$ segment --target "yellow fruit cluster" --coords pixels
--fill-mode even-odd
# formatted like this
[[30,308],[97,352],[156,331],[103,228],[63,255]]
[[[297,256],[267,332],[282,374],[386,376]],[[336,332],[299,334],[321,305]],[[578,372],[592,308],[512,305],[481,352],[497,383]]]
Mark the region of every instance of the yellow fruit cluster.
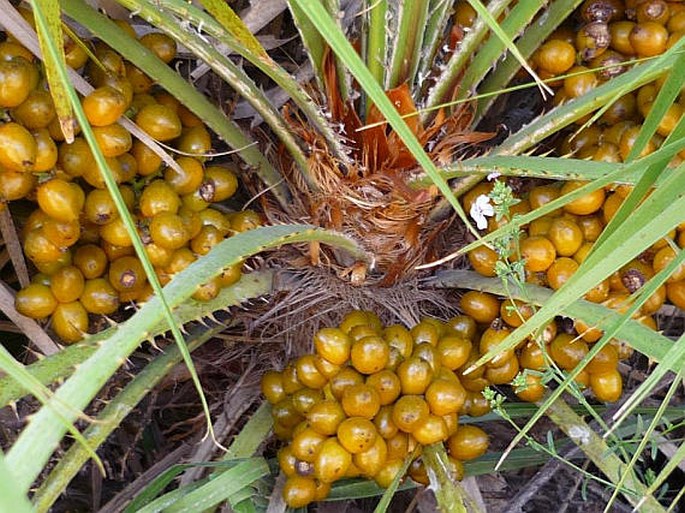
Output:
[[[511,261],[522,259],[528,283],[558,289],[573,275],[589,253],[605,226],[613,216],[628,192],[627,187],[619,186],[599,190],[575,200],[558,210],[539,218],[524,226],[518,244],[509,257]],[[584,299],[624,312],[631,303],[630,295],[637,291],[657,272],[665,268],[676,256],[672,245],[682,242],[680,227],[667,237],[657,242],[648,250],[587,292]],[[595,358],[607,358],[613,363],[609,366],[588,364],[589,377],[581,375],[581,381],[590,385],[597,398],[604,401],[616,401],[621,395],[621,380],[615,365],[617,360],[629,357],[633,351],[623,343],[614,340],[611,345],[605,346]],[[560,335],[566,342],[549,339],[548,353],[560,368],[571,370],[588,353],[588,346],[601,338],[603,332],[576,319],[574,335]],[[652,329],[656,329],[656,322],[653,316],[668,298],[678,306],[685,306],[685,281],[685,269],[678,268],[667,283],[651,295],[633,317]],[[582,182],[572,182],[536,185],[520,195],[519,202],[512,207],[509,218],[516,214],[524,214],[580,187]],[[476,306],[489,314],[481,318],[481,322],[490,322],[500,315],[511,326],[518,326],[533,313],[530,306],[518,303],[500,310],[499,301],[494,297]],[[470,251],[468,257],[473,268],[482,275],[491,277],[496,275],[497,253],[486,245]],[[464,206],[468,211],[479,196],[492,192],[493,183],[481,183],[464,197]],[[489,219],[488,231],[492,231],[508,221],[504,218],[497,222],[494,217]],[[565,352],[572,352],[576,355],[570,360],[561,355],[562,344]],[[464,312],[474,316],[467,305],[461,305]],[[539,370],[545,367],[541,364],[527,368]],[[609,393],[609,382],[614,390]],[[611,373],[606,376],[597,376],[603,373]]]
[[[628,70],[633,60],[654,57],[665,52],[685,35],[685,2],[660,0],[585,0],[571,17],[563,22],[532,55],[529,64],[544,81],[555,90],[554,103],[558,105],[588,93],[598,86]],[[611,104],[595,124],[563,140],[559,149],[561,154],[583,159],[608,162],[623,162],[629,156],[642,125],[665,79],[665,75],[659,79],[623,96]],[[682,95],[669,108],[660,123],[656,133],[641,152],[642,156],[655,151],[675,127],[682,116],[685,106]],[[459,0],[456,5],[455,22],[458,26],[471,27],[477,14],[465,0]],[[577,124],[585,124],[589,119],[589,115],[578,120]],[[679,164],[685,154],[677,156],[672,164]]]
[[[550,84],[557,89],[554,101],[558,104],[585,94],[604,82],[626,71],[630,60],[657,56],[675,44],[685,33],[685,3],[660,0],[585,0],[575,15],[581,21],[578,29],[567,22],[554,32],[532,57],[532,64],[542,78],[551,78],[562,75],[570,75]],[[597,124],[589,127],[578,136],[566,138],[560,148],[562,154],[571,154],[578,158],[610,162],[622,162],[629,156],[643,121],[649,113],[666,76],[625,95],[612,104],[600,118]],[[678,98],[669,108],[659,125],[656,133],[641,152],[643,156],[654,151],[671,132],[683,115],[682,98]],[[582,124],[588,121],[586,117],[577,121]],[[683,156],[678,156],[673,163],[679,163]]]
[[[130,237],[87,142],[75,126],[76,137],[70,144],[64,140],[52,99],[41,76],[41,68],[28,51],[11,38],[0,44],[0,107],[8,109],[8,119],[0,123],[0,209],[10,201],[25,199],[38,204],[23,225],[21,236],[24,254],[37,270],[30,284],[16,295],[16,310],[33,319],[51,318],[51,329],[65,343],[77,342],[88,332],[89,314],[112,315],[123,302],[146,300],[152,292]],[[83,72],[95,89],[82,99],[82,108],[143,241],[147,255],[163,284],[226,237],[261,225],[262,217],[252,210],[226,214],[211,205],[232,198],[239,185],[234,168],[210,164],[207,159],[212,147],[211,135],[200,119],[167,93],[155,87],[152,80],[110,48],[98,41],[91,46],[96,60],[90,60],[81,47],[68,40],[64,43],[69,65]],[[177,168],[166,166],[160,157],[117,122],[123,116],[129,116],[145,133],[175,149]],[[138,40],[167,64],[176,57],[176,43],[163,33],[148,33]],[[221,288],[235,283],[242,276],[240,264],[199,288],[193,297],[205,301],[216,296]],[[133,37],[137,37],[128,23],[118,22]],[[21,9],[22,14],[32,23],[31,10]]]
[[262,393],[272,405],[275,435],[289,444],[278,452],[279,466],[287,478],[283,493],[289,507],[301,507],[326,497],[332,483],[341,478],[360,476],[375,480],[380,487],[387,487],[399,473],[407,456],[415,457],[407,474],[418,483],[429,484],[426,470],[420,457],[422,446],[445,442],[454,478],[460,479],[463,474],[462,462],[481,456],[489,446],[487,434],[476,426],[458,424],[459,414],[480,415],[490,408],[481,394],[466,390],[461,372],[473,358],[477,348],[472,342],[476,325],[473,319],[460,315],[447,323],[427,317],[410,330],[400,325],[383,326],[375,313],[357,310],[347,314],[338,327],[326,327],[316,333],[313,340],[314,351],[288,363],[282,371],[269,371],[262,378]]
[[[461,379],[462,384],[470,391],[479,391],[490,385],[504,385],[516,382],[513,390],[522,401],[535,402],[543,398],[546,389],[542,374],[553,364],[564,371],[572,371],[589,352],[589,342],[580,336],[559,331],[557,324],[554,320],[546,325],[540,336],[525,340],[515,348],[497,355],[482,368]],[[470,291],[463,295],[460,301],[460,307],[464,313],[478,320],[481,327],[485,327],[481,334],[478,346],[479,357],[495,347],[533,315],[534,311],[530,306],[520,301],[508,299],[502,301],[495,296],[484,292]],[[589,387],[596,398],[604,402],[614,402],[620,398],[623,387],[622,377],[617,368],[619,361],[628,358],[632,352],[623,344],[615,341],[606,345],[588,363],[576,378],[576,382],[583,387]],[[524,378],[520,383],[514,380],[519,373]]]
[[[685,3],[680,1],[652,0],[585,0],[572,15],[560,25],[532,55],[530,65],[555,90],[554,103],[560,104],[583,95],[629,69],[631,60],[649,58],[662,54],[685,35]],[[593,245],[630,192],[632,186],[612,184],[567,204],[564,208],[537,219],[525,226],[518,244],[508,258],[523,261],[528,282],[557,290],[573,275],[592,249]],[[631,155],[635,141],[665,80],[665,76],[623,96],[609,106],[596,123],[562,139],[557,149],[560,155],[606,162],[623,162]],[[624,312],[630,303],[630,296],[676,257],[676,248],[685,245],[685,225],[678,227],[645,252],[589,291],[584,299]],[[578,378],[590,386],[597,398],[612,402],[620,397],[622,386],[620,375],[616,369],[616,361],[628,357],[633,350],[623,343],[612,340]],[[589,346],[601,338],[601,331],[576,319],[575,331],[546,341],[547,361],[569,371],[587,354]],[[520,188],[519,203],[513,206],[509,216],[528,213],[583,186],[587,182],[545,183],[526,183]],[[681,308],[685,308],[685,267],[681,266],[641,307],[634,318],[656,330],[654,315],[666,300]],[[505,320],[503,329],[520,324],[532,313],[531,306],[519,303],[504,302],[507,312],[498,309],[499,299],[491,297],[486,300],[474,293],[479,299],[477,308],[490,309],[494,315],[485,317],[489,323],[497,317]],[[681,94],[664,115],[655,134],[641,152],[641,157],[655,151],[681,119],[685,105]],[[473,269],[486,276],[494,276],[498,256],[493,249],[483,246],[470,252],[468,256]],[[473,25],[476,14],[467,2],[458,1],[454,23],[466,27]],[[493,184],[484,182],[464,196],[463,203],[468,213],[479,196],[490,194]],[[490,218],[487,231],[492,231],[508,221]],[[526,368],[540,370],[546,367],[540,354],[537,363],[527,363]],[[670,166],[681,164],[684,154],[675,156]],[[596,364],[597,358],[602,358],[611,364]],[[589,120],[587,115],[576,123],[583,124]]]

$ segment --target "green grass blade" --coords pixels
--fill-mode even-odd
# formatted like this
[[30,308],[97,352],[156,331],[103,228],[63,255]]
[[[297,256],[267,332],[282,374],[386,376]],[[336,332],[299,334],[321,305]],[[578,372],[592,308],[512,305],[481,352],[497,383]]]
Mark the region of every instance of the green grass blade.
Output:
[[386,513],[391,502],[413,459],[418,456],[418,452],[416,448],[412,453],[406,456],[402,466],[387,489],[383,493],[379,502],[373,512],[374,513]]
[[166,489],[181,473],[189,469],[197,467],[216,468],[232,468],[224,463],[216,462],[176,464],[167,469],[152,480],[125,508],[124,513],[137,513],[143,510],[144,507],[146,511],[164,511],[167,506],[174,503],[176,499],[183,496],[205,484],[210,478],[204,478],[185,486],[176,489],[157,498],[156,497]]
[[[546,463],[550,460],[550,456],[532,448],[527,447],[513,450],[507,459],[498,470],[502,472],[513,471]],[[501,453],[498,452],[494,453],[487,453],[476,460],[464,462],[464,473],[468,476],[476,476],[496,473],[497,463],[500,459]],[[569,447],[570,443],[559,442],[557,445],[558,450],[562,450]]]
[[670,369],[675,372],[679,372],[683,369],[675,366],[677,370],[668,368],[669,366],[664,362],[676,362],[682,366],[685,362],[685,336],[681,336],[669,349],[664,356],[663,363],[660,363],[640,385],[635,391],[614,415],[615,422],[614,426],[619,426],[634,409],[641,402],[646,399],[652,390],[667,373]]
[[[632,161],[638,156],[654,133],[666,112],[682,88],[682,77],[674,71],[682,68],[685,64],[685,54],[679,56],[665,83],[659,92],[649,113],[644,122],[627,160]],[[627,220],[631,213],[644,198],[650,189],[664,172],[669,161],[664,159],[648,167],[642,177],[619,208],[596,242],[597,246],[603,244],[607,237],[613,233],[616,227]],[[681,118],[671,134],[667,138],[665,143],[685,139],[685,119]]]
[[[445,179],[450,179],[466,177],[474,173],[486,174],[495,173],[505,176],[515,176],[566,181],[571,180],[592,181],[611,177],[612,182],[635,185],[645,175],[646,162],[653,164],[664,160],[668,161],[675,154],[670,150],[654,157],[650,155],[647,161],[641,160],[640,165],[600,162],[567,158],[542,157],[538,156],[505,156],[493,155],[464,160],[439,168],[441,173]],[[413,187],[420,188],[431,184],[427,177],[420,177],[409,184]],[[658,188],[666,177],[660,175],[654,183]],[[679,137],[671,149],[682,146],[682,142],[678,142]]]
[[140,509],[135,510],[131,510],[127,508],[126,513],[159,513],[166,512],[168,507],[172,506],[174,504],[180,499],[198,489],[208,482],[208,479],[203,479],[167,493]]
[[165,513],[194,513],[216,506],[241,490],[248,487],[256,480],[269,474],[269,467],[262,458],[254,458],[239,464],[231,469],[221,473],[198,489],[192,491],[165,509]]
[[[327,44],[316,28],[298,5],[292,2],[287,3],[303,44],[306,49],[307,56],[315,72],[315,76],[321,91],[324,91],[323,84],[325,83],[323,71],[323,60]],[[318,4],[322,0],[315,0]]]
[[144,507],[149,506],[148,511],[163,511],[163,508],[156,509],[159,503],[172,504],[175,500],[175,496],[180,496],[184,493],[199,488],[206,480],[206,479],[191,483],[188,488],[184,487],[169,492],[158,499],[155,498],[161,493],[184,471],[195,466],[192,464],[185,464],[181,465],[175,465],[158,476],[145,486],[145,487],[126,508],[123,513],[136,513],[142,511]]
[[263,402],[261,406],[251,415],[249,420],[241,430],[228,448],[227,453],[221,458],[225,461],[243,458],[247,458],[252,456],[268,435],[273,425],[273,420],[271,414],[271,407],[268,402]]
[[[668,74],[668,78],[659,91],[653,103],[647,116],[643,122],[639,133],[626,160],[631,161],[637,158],[641,153],[649,141],[656,132],[662,119],[671,105],[681,91],[683,80],[679,72],[674,71],[679,70],[685,65],[685,54],[679,53],[673,67]],[[682,131],[671,134],[674,139],[683,135]]]
[[677,505],[682,498],[685,497],[685,487],[684,487],[682,488],[681,488],[676,496],[672,501],[667,511],[667,513],[674,511]]
[[[641,497],[645,496],[646,488],[631,469],[619,459],[596,432],[562,400],[557,400],[552,404],[547,413],[550,419],[556,424],[611,481],[615,485],[622,479],[626,486],[617,488],[631,504],[635,505]],[[649,497],[645,502],[641,511],[649,513],[664,512],[664,508],[653,498]]]
[[64,32],[68,38],[72,40],[88,57],[88,59],[92,60],[95,65],[104,70],[104,67],[89,44],[82,39],[70,26],[63,22],[62,27]]
[[[630,470],[634,469],[644,450],[647,445],[651,440],[652,435],[658,425],[662,420],[662,416],[665,410],[677,389],[680,385],[682,378],[682,370],[676,376],[662,401],[658,411],[651,421],[645,432],[641,434],[642,438],[634,452],[633,456],[626,467]],[[619,490],[630,476],[630,472],[626,472],[621,475],[616,483],[617,487],[612,494],[605,507],[604,513],[609,512],[612,505],[618,496]],[[648,488],[645,492],[645,497],[651,495]]]
[[292,0],[303,9],[307,6],[306,13],[332,48],[349,69],[369,98],[379,109],[416,159],[418,163],[433,181],[440,191],[447,199],[463,222],[477,237],[478,234],[467,217],[458,201],[454,196],[448,184],[440,175],[430,157],[426,154],[421,145],[392,104],[381,87],[370,73],[354,49],[322,6],[302,0]]
[[[633,189],[625,199],[610,221],[605,227],[600,236],[595,242],[592,251],[604,244],[607,239],[622,223],[626,222],[632,212],[637,206],[649,193],[650,188],[657,182],[659,178],[668,175],[663,171],[667,171],[668,159],[662,159],[661,161],[647,167],[644,171],[642,176]],[[678,124],[685,130],[685,121]]]
[[[451,99],[456,88],[460,86],[460,80],[465,67],[474,55],[488,33],[489,26],[484,18],[478,17],[454,53],[448,61],[445,69],[437,79],[436,83],[428,93],[426,100],[426,109],[421,112],[421,121],[426,122],[431,112],[447,101]],[[494,18],[498,18],[511,2],[511,0],[493,0],[489,5],[489,9]]]
[[[354,499],[358,499],[382,496],[387,490],[380,487],[373,481],[365,479],[345,479],[334,483],[326,500],[329,501],[348,501]],[[400,484],[396,491],[403,491],[417,488],[416,484],[410,480],[406,480],[405,482]]]
[[[97,420],[84,433],[84,437],[89,447],[96,450],[121,423],[124,419],[138,404],[167,374],[177,364],[184,360],[181,353],[176,345],[167,349],[133,378],[107,405],[98,415]],[[33,502],[37,512],[47,512],[64,491],[71,481],[90,458],[90,454],[80,445],[73,445],[46,478],[33,496]],[[187,339],[188,352],[196,349],[218,332],[224,329],[223,326],[215,326]]]
[[417,81],[417,87],[421,87],[423,79],[429,75],[435,63],[435,59],[440,46],[444,39],[445,30],[449,23],[452,12],[453,2],[446,0],[431,0],[428,11],[429,17],[427,21],[423,41],[421,54],[418,69],[416,73]]
[[[528,418],[538,410],[537,404],[512,402],[506,405],[506,411],[510,419],[524,419]],[[492,421],[501,420],[500,416],[493,411],[480,417],[465,417],[460,418],[460,424],[486,424]],[[667,408],[664,414],[664,419],[671,423],[680,422],[685,416],[685,411],[677,406]],[[634,413],[648,419],[650,419],[657,413],[658,407],[637,407]],[[598,414],[604,414],[610,406],[602,405],[593,405],[593,407]],[[586,407],[580,405],[571,406],[576,413],[583,414],[587,413]],[[629,424],[618,429],[622,436],[629,434],[631,424]],[[496,294],[501,289],[493,289]],[[473,274],[470,270],[465,272]]]
[[[448,180],[465,177],[475,173],[485,174],[496,173],[506,176],[516,176],[558,180],[581,180],[590,181],[605,177],[610,173],[616,171],[620,164],[563,158],[532,156],[506,156],[493,155],[457,161],[438,169],[443,177]],[[635,183],[641,175],[642,168],[638,168],[631,172],[621,172],[614,181],[621,183]],[[414,187],[424,187],[430,185],[430,180],[426,177],[421,177],[410,183]]]
[[548,94],[553,95],[552,90],[539,79],[526,60],[512,40],[520,34],[544,5],[540,2],[519,2],[499,25],[495,19],[479,0],[468,0],[479,16],[483,17],[494,34],[479,50],[473,61],[465,71],[463,79],[460,86],[459,97],[466,98],[477,86],[491,68],[497,63],[503,51],[507,49],[519,63],[534,79],[543,95]]
[[[379,85],[385,86],[385,71],[387,68],[386,43],[387,32],[386,29],[386,19],[388,8],[388,4],[387,0],[371,0],[367,11],[368,25],[368,30],[364,32],[366,48],[365,47],[366,63],[369,71]],[[371,103],[367,102],[366,106],[367,110],[371,107]]]
[[[180,304],[193,294],[196,287],[210,280],[224,268],[236,264],[251,255],[283,244],[305,242],[316,240],[335,245],[361,258],[365,257],[354,243],[345,237],[305,225],[283,225],[259,228],[239,234],[218,244],[206,255],[180,273],[164,289],[168,304],[173,307]],[[114,333],[98,349],[90,358],[79,366],[74,373],[55,393],[48,403],[58,408],[61,403],[67,404],[76,409],[82,409],[144,338],[150,336],[151,330],[164,319],[164,310],[159,297],[153,297],[128,321],[118,326]],[[41,408],[22,432],[7,455],[8,463],[17,467],[17,486],[25,492],[48,460],[66,430],[51,408]],[[64,416],[73,420],[76,416],[70,412],[64,412]]]
[[66,87],[61,80],[57,67],[66,65],[64,50],[62,43],[63,37],[59,0],[36,0],[32,3],[39,42],[47,79],[55,108],[66,142],[71,143],[74,137],[73,126],[74,117],[71,104],[68,97]]
[[254,503],[253,498],[254,493],[250,492],[247,497],[240,502],[235,503],[236,497],[233,496],[229,498],[229,502],[232,508],[235,513],[256,513],[259,511],[256,507]]
[[[517,48],[526,59],[530,58],[539,45],[565,20],[569,17],[582,0],[555,0],[545,7],[544,15],[539,17],[536,21],[527,27],[517,42]],[[495,72],[488,76],[478,89],[478,93],[488,95],[478,100],[474,121],[474,125],[480,121],[497,97],[496,93],[506,88],[521,67],[520,63],[511,53],[507,53],[506,57],[498,63]]]
[[[649,486],[646,491],[646,496],[653,495],[666,481],[669,477],[682,463],[685,459],[685,443],[681,443],[681,444],[676,451],[668,460],[655,479]],[[635,507],[638,512],[641,505],[642,499]]]
[[[222,461],[227,462],[251,457],[267,437],[273,425],[270,405],[266,402],[261,405],[242,429],[229,447],[227,453],[223,456]],[[178,465],[177,468],[171,469],[156,479],[129,504],[126,511],[133,513],[151,502],[182,471],[194,465]],[[245,489],[230,497],[229,502],[236,507],[242,502],[247,500],[243,495],[250,497],[254,494],[252,490]],[[223,467],[216,464],[216,469],[213,474],[216,475],[224,471]]]
[[393,20],[397,25],[396,29],[390,28],[389,32],[392,38],[389,42],[389,47],[391,51],[390,62],[390,72],[385,85],[387,89],[392,89],[406,82],[412,87],[421,56],[423,38],[429,13],[429,0],[402,0],[391,4],[391,15]]
[[11,469],[6,464],[2,451],[0,451],[0,511],[16,513],[33,513],[33,509],[26,496],[17,490],[13,484],[13,474]]
[[[239,282],[229,287],[223,288],[215,299],[201,302],[191,298],[173,309],[176,321],[180,325],[212,316],[213,312],[242,304],[245,300],[255,297],[266,295],[272,292],[273,271],[259,271],[243,276]],[[101,343],[109,337],[118,328],[114,327],[90,336],[79,344],[68,346],[58,353],[42,359],[26,367],[27,371],[43,385],[51,384],[72,374],[76,366],[84,361],[94,353]],[[0,379],[0,408],[19,399],[29,393],[29,389],[8,376]],[[161,322],[150,331],[150,336],[157,336],[167,331],[166,322]]]
[[174,71],[138,42],[133,40],[114,23],[91,8],[82,0],[61,0],[61,4],[66,14],[98,36],[103,41],[117,50],[135,65],[161,85],[172,95],[181,99],[182,103],[200,118],[210,128],[229,145],[236,150],[238,155],[255,171],[283,205],[288,205],[289,193],[282,181],[282,177],[255,145],[255,141],[246,136],[238,126],[230,120],[203,95]]

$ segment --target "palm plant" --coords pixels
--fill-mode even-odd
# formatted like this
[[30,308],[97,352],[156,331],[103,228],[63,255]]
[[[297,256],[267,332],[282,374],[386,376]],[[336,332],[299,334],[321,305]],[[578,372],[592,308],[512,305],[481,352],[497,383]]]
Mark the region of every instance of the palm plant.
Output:
[[[37,511],[47,511],[83,465],[123,419],[176,362],[186,361],[199,389],[189,353],[221,328],[217,326],[183,337],[182,325],[250,298],[277,292],[277,276],[288,271],[292,288],[308,286],[303,269],[319,265],[331,281],[355,287],[398,287],[420,275],[424,289],[475,289],[523,299],[539,306],[534,316],[475,364],[482,364],[535,332],[560,313],[603,328],[604,334],[583,361],[587,362],[616,335],[659,364],[613,418],[612,428],[591,406],[589,412],[609,437],[606,441],[561,397],[582,367],[559,378],[560,384],[540,405],[519,410],[528,421],[499,462],[493,459],[466,468],[472,473],[488,473],[501,464],[530,465],[532,450],[513,448],[523,438],[548,457],[558,457],[555,448],[538,444],[526,434],[540,416],[547,415],[601,471],[605,483],[628,502],[647,511],[666,511],[653,496],[678,463],[666,465],[650,483],[640,479],[634,466],[649,437],[630,455],[617,442],[644,427],[630,414],[669,371],[681,377],[685,342],[650,331],[630,317],[682,261],[682,253],[640,290],[628,311],[620,314],[582,300],[584,293],[682,223],[682,173],[666,171],[668,162],[685,147],[685,125],[680,123],[654,154],[638,157],[683,84],[675,70],[682,64],[681,43],[584,95],[543,114],[497,144],[482,145],[494,135],[477,129],[522,67],[532,74],[516,87],[544,96],[550,92],[526,64],[539,44],[573,12],[581,0],[556,0],[551,3],[468,0],[477,17],[467,32],[452,21],[455,2],[443,0],[353,2],[292,0],[287,4],[314,79],[305,87],[266,51],[256,36],[225,2],[206,0],[199,6],[180,1],[118,0],[118,4],[170,35],[196,59],[192,77],[211,69],[265,122],[272,144],[264,144],[108,19],[79,0],[33,1],[38,38],[8,2],[3,2],[5,28],[29,49],[42,52],[52,92],[66,127],[73,110],[91,146],[158,295],[125,322],[27,367],[2,351],[0,391],[3,406],[30,393],[43,405],[0,461],[0,474],[14,483],[12,493],[0,494],[0,506],[9,511],[30,511],[26,496],[68,430],[77,440],[40,484],[32,498]],[[67,73],[62,61],[60,13],[109,45],[180,100],[222,139],[260,181],[254,190],[272,226],[230,238],[161,289],[107,165],[89,131],[71,82],[82,95],[90,86]],[[636,185],[577,273],[555,294],[503,278],[487,279],[463,270],[428,271],[417,269],[448,254],[459,255],[510,236],[527,223],[613,181]],[[266,406],[255,413],[209,476],[162,495],[162,491],[183,469],[178,467],[158,477],[128,509],[132,511],[203,511],[228,501],[234,509],[257,510],[255,498],[271,485],[265,460],[253,455],[270,428]],[[626,163],[606,163],[532,155],[537,144],[596,111],[595,117],[621,96],[663,76],[667,76]],[[587,181],[586,185],[482,236],[457,199],[490,174],[532,178]],[[118,394],[82,434],[72,426],[111,375],[142,341],[171,328],[178,347],[159,356]],[[279,266],[250,275],[209,303],[198,304],[189,298],[197,286],[250,255],[288,243],[307,243],[269,256]],[[425,453],[433,469],[439,503],[446,511],[463,509],[464,493],[441,472],[439,447]],[[655,434],[663,420],[679,418],[667,405],[676,388],[672,386],[659,409],[651,414],[647,435]],[[332,496],[350,498],[380,492],[368,483],[339,486]],[[288,103],[278,107],[260,82],[287,94]],[[510,420],[517,415],[492,397],[497,410]],[[255,68],[253,75],[228,55],[235,54]],[[279,2],[260,1],[250,11],[272,8]],[[53,394],[45,386],[66,379]],[[386,492],[382,505],[386,506],[398,482]],[[134,136],[146,137],[128,121]],[[682,444],[671,461],[681,460]]]

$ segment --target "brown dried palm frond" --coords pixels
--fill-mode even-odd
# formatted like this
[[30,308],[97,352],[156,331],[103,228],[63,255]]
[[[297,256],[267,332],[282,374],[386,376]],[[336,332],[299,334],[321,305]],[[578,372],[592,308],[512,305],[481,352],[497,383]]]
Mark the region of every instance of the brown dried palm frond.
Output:
[[[429,222],[429,214],[440,198],[436,188],[412,189],[407,184],[411,176],[416,174],[416,164],[396,141],[391,142],[393,133],[380,140],[395,149],[382,154],[374,141],[375,155],[360,150],[356,167],[342,169],[337,160],[322,144],[321,140],[300,120],[293,116],[288,116],[289,121],[297,128],[300,136],[310,144],[309,170],[316,183],[316,191],[299,179],[299,173],[285,173],[296,198],[294,209],[296,219],[284,219],[283,214],[266,205],[265,212],[272,221],[306,221],[319,226],[340,231],[354,238],[366,248],[372,259],[368,267],[360,263],[335,259],[330,260],[343,268],[338,274],[349,275],[355,284],[377,283],[389,286],[412,274],[412,269],[441,252],[435,245],[439,234],[452,223],[452,218],[438,222]],[[436,139],[431,156],[437,160],[444,161],[453,159],[460,146],[484,140],[490,135],[456,131],[465,112],[461,108],[454,117],[441,121],[441,127],[434,131]],[[318,254],[318,248],[313,248],[311,263],[318,264],[322,257]],[[376,163],[376,169],[371,168],[370,163]]]
[[[422,287],[419,278],[406,279],[391,287],[376,285],[355,287],[331,274],[328,269],[321,267],[303,267],[296,269],[278,272],[275,288],[279,290],[260,310],[247,310],[238,315],[248,328],[248,337],[254,334],[255,342],[262,344],[261,354],[266,355],[274,352],[267,350],[273,342],[276,355],[296,355],[310,349],[311,341],[315,332],[322,327],[338,325],[345,314],[354,309],[374,311],[387,326],[398,322],[411,327],[426,315],[446,319],[458,313],[458,293],[453,290]],[[278,270],[288,256],[281,253],[271,262]]]
[[[413,189],[407,184],[420,172],[414,158],[394,132],[386,130],[384,119],[375,107],[371,106],[364,126],[352,105],[344,105],[337,91],[335,69],[331,64],[327,82],[327,101],[333,123],[337,124],[349,148],[353,164],[345,167],[327,148],[324,139],[296,114],[285,108],[284,117],[308,150],[308,166],[311,183],[307,183],[283,153],[280,163],[293,195],[295,218],[287,216],[275,206],[265,202],[265,213],[272,222],[305,221],[323,227],[340,231],[354,238],[366,249],[371,258],[369,263],[349,261],[340,255],[324,255],[316,244],[310,247],[310,263],[316,265],[323,261],[335,267],[338,276],[348,278],[354,285],[373,284],[389,286],[414,275],[413,268],[435,257],[442,249],[436,246],[442,239],[439,235],[452,223],[452,218],[436,221],[430,219],[429,214],[440,198],[437,188]],[[439,163],[452,162],[464,150],[491,137],[491,134],[471,132],[472,111],[468,105],[459,106],[449,117],[440,110],[428,127],[423,127],[417,115],[417,110],[408,87],[403,85],[386,93],[400,113],[434,160]]]

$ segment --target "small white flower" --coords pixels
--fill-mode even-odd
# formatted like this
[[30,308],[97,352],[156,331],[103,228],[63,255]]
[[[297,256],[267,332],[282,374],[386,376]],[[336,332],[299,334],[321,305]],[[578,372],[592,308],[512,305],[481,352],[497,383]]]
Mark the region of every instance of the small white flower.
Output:
[[487,217],[491,217],[495,214],[493,205],[491,204],[490,199],[487,195],[479,195],[472,205],[470,211],[470,215],[476,223],[478,229],[482,230],[487,228],[488,222]]
[[587,445],[590,441],[590,434],[586,428],[582,426],[577,425],[573,425],[568,429],[568,434],[574,442],[578,443],[581,445]]
[[488,181],[492,181],[500,177],[501,175],[501,173],[495,171],[487,175],[487,179]]

